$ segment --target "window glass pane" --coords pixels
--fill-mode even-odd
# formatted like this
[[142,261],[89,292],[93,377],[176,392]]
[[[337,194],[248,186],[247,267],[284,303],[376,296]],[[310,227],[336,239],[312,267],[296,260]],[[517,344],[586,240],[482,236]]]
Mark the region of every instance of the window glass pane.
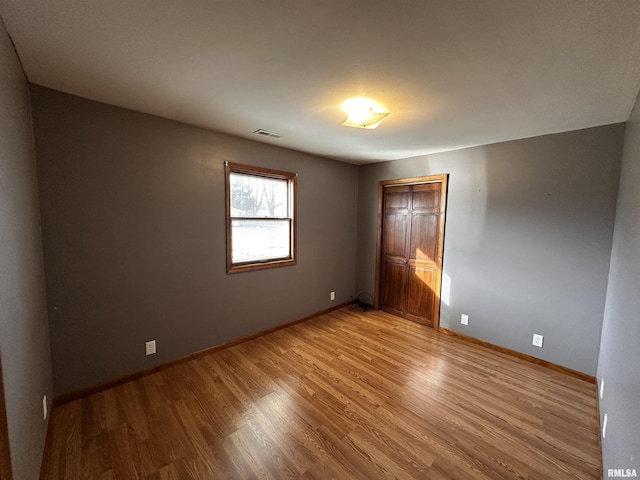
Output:
[[275,259],[290,258],[290,228],[288,220],[264,220],[232,219],[231,224],[232,232],[232,263],[239,263]]
[[288,217],[288,181],[243,174],[231,173],[230,177],[231,217]]

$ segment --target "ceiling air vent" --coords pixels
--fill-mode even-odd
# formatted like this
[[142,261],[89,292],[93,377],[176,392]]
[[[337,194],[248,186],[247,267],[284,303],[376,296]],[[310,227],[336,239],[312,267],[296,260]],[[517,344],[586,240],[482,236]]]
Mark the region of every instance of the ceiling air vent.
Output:
[[269,137],[273,138],[278,139],[282,137],[282,135],[277,134],[263,129],[259,129],[253,132],[254,133],[263,136]]

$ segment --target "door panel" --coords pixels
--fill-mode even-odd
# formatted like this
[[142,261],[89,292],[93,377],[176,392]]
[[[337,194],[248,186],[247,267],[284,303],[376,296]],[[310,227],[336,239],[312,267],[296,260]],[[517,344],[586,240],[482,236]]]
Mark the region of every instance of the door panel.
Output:
[[386,214],[384,220],[386,225],[383,248],[383,255],[387,257],[399,257],[399,259],[405,259],[406,243],[408,223],[408,214]]
[[437,258],[438,216],[431,214],[412,214],[409,258],[422,261],[435,262]]
[[415,209],[428,209],[434,211],[438,210],[440,199],[440,190],[436,188],[433,188],[433,184],[415,186],[421,188],[416,188],[413,193],[412,207]]
[[404,209],[408,209],[409,205],[410,195],[411,191],[410,187],[406,186],[396,187],[393,191],[389,191],[385,192],[385,210]]
[[406,297],[405,293],[407,288],[407,283],[406,266],[402,263],[397,263],[385,262],[384,271],[383,275],[385,279],[380,294],[380,303],[383,310],[396,315],[403,316],[406,309]]
[[434,321],[432,314],[436,300],[436,296],[433,288],[436,269],[432,268],[415,267],[411,266],[409,274],[408,297],[408,302],[406,312],[406,318],[419,322],[432,327],[434,326]]

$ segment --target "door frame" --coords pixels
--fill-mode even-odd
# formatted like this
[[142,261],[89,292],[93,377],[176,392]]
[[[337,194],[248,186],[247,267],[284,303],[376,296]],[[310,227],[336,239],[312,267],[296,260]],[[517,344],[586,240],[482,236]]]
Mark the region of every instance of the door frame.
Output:
[[385,187],[406,185],[406,186],[442,182],[440,205],[440,215],[438,228],[440,241],[438,247],[437,270],[435,284],[435,291],[437,298],[437,306],[434,313],[434,329],[438,331],[439,325],[441,294],[442,272],[444,245],[444,238],[446,218],[446,205],[448,186],[448,174],[439,174],[435,175],[423,176],[389,180],[383,180],[378,183],[378,197],[377,220],[376,245],[376,260],[375,275],[374,298],[374,309],[379,311],[380,291],[381,255],[384,189]]
[[10,452],[8,434],[8,429],[5,402],[1,357],[0,360],[0,480],[12,480],[12,474]]

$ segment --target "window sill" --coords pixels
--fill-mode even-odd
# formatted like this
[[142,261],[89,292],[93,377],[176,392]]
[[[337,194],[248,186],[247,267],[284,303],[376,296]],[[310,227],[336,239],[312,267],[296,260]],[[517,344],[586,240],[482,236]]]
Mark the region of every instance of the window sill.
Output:
[[296,265],[296,258],[292,259],[283,259],[263,262],[244,264],[240,264],[236,265],[228,264],[227,267],[227,274],[231,274],[264,269],[276,268]]

